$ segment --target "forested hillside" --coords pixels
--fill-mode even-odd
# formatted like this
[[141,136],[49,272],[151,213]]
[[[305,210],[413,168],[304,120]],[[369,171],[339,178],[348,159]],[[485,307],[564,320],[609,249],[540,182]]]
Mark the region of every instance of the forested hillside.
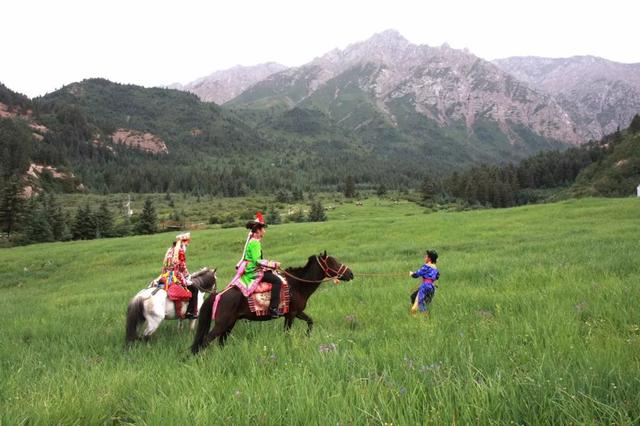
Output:
[[635,193],[635,189],[640,183],[640,115],[636,115],[632,121],[630,127],[624,131],[618,131],[597,141],[561,152],[557,151],[542,152],[516,164],[498,165],[484,165],[471,168],[460,173],[454,172],[440,183],[427,180],[423,185],[423,194],[426,200],[435,200],[441,197],[455,197],[470,203],[476,203],[496,207],[505,207],[529,203],[542,200],[548,195],[545,190],[564,189],[567,196],[629,196]]

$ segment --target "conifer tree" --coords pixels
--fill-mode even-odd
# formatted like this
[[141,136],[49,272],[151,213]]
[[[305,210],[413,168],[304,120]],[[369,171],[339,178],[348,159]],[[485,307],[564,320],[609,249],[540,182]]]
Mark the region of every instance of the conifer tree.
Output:
[[151,199],[147,198],[144,204],[142,212],[140,218],[136,228],[137,233],[142,234],[152,234],[157,232],[157,215]]
[[356,196],[355,182],[353,176],[349,175],[346,179],[345,183],[344,192],[344,196],[347,198],[352,198]]
[[280,212],[274,207],[272,207],[267,210],[266,220],[267,224],[280,224],[282,220],[281,217]]
[[93,214],[89,205],[85,203],[85,206],[78,208],[73,226],[73,238],[77,240],[78,239],[94,239],[96,236],[96,229]]
[[327,219],[322,203],[319,200],[311,204],[308,219],[309,222],[317,222],[326,221]]
[[18,178],[12,178],[6,182],[0,194],[0,221],[1,231],[5,233],[10,237],[17,227],[20,221],[21,214],[23,209],[23,201],[20,196],[21,188],[20,182]]
[[51,194],[46,201],[46,208],[47,218],[51,227],[54,240],[59,241],[70,239],[70,233],[66,222],[64,213],[56,198]]
[[99,238],[109,237],[112,236],[113,226],[113,214],[109,208],[106,200],[103,200],[94,216],[95,223],[96,227],[96,237]]
[[35,197],[30,200],[27,206],[27,212],[24,229],[23,242],[27,244],[34,243],[54,241],[54,237],[45,209],[46,208],[45,203],[40,199]]
[[420,190],[421,194],[422,201],[427,202],[434,202],[438,194],[438,188],[436,183],[433,179],[428,176],[425,176],[421,184]]

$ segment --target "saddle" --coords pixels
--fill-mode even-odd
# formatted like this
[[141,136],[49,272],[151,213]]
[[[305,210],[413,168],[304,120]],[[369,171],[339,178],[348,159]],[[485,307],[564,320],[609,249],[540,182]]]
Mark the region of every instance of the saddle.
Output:
[[149,287],[154,287],[157,289],[153,292],[154,296],[158,290],[163,289],[167,291],[168,298],[174,302],[179,301],[187,301],[191,299],[192,295],[190,291],[183,285],[177,282],[173,281],[169,275],[165,273],[159,276],[156,280],[152,281]]
[[[272,286],[270,283],[260,282],[252,294],[247,298],[250,311],[253,312],[258,316],[264,316],[268,314],[271,298],[271,292]],[[288,283],[281,276],[282,282],[280,290],[280,302],[278,308],[279,314],[285,314],[289,312],[290,293]]]

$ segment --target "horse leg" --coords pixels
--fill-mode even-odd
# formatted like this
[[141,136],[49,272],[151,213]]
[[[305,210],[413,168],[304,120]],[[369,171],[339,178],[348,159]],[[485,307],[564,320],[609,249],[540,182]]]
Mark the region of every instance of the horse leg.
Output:
[[219,338],[219,343],[221,347],[224,345],[226,338],[233,328],[235,324],[235,319],[232,320],[221,318],[215,321],[213,329],[203,340],[202,345],[198,350],[203,350],[217,338]]
[[285,316],[284,327],[284,331],[286,332],[290,330],[292,326],[295,316],[293,315],[287,315]]
[[146,318],[147,322],[147,326],[143,334],[143,339],[147,339],[156,331],[160,324],[163,320],[163,316],[159,316],[154,313],[150,313]]
[[145,302],[145,311],[144,315],[147,323],[145,331],[143,333],[143,337],[146,341],[156,331],[160,324],[164,319],[165,315],[165,311],[161,305],[152,299],[147,299]]
[[307,322],[308,327],[307,332],[307,336],[310,336],[313,326],[313,319],[309,316],[303,312],[301,312],[296,315],[296,317],[303,320]]
[[234,322],[230,324],[228,328],[220,335],[219,339],[219,343],[220,347],[224,347],[227,338],[235,325],[235,320]]
[[192,319],[190,320],[189,321],[189,329],[192,333],[194,331],[197,325],[197,319]]

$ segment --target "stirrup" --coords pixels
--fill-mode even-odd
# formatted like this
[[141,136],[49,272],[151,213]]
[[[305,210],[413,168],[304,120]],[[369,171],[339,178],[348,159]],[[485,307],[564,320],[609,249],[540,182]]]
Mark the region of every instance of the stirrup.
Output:
[[269,309],[268,313],[271,318],[278,318],[281,316],[278,311],[278,309],[274,309],[270,308]]

